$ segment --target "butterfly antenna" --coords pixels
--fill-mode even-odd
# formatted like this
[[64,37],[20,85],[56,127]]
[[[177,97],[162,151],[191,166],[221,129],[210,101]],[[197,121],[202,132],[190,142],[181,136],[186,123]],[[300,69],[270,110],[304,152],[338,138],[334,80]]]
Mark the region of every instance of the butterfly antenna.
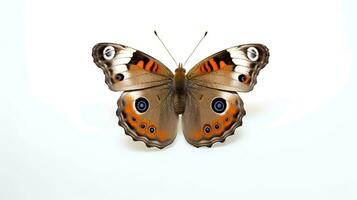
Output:
[[206,36],[208,32],[207,30],[204,34],[204,35],[197,44],[193,50],[184,63],[183,66],[185,66],[185,65],[189,59],[195,51],[199,45]]
[[161,39],[158,35],[155,29],[154,32],[154,33],[160,41],[171,57],[177,66],[180,66],[178,64],[168,49]]

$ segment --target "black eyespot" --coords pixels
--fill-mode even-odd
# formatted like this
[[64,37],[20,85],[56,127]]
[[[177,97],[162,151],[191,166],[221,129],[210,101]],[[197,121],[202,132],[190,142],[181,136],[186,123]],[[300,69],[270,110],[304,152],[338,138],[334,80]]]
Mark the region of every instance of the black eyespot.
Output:
[[213,111],[219,113],[223,113],[226,109],[227,103],[226,105],[226,100],[225,100],[222,98],[216,98],[212,101],[211,106]]
[[138,112],[142,113],[147,111],[149,107],[149,103],[148,100],[142,97],[141,97],[135,100],[135,107]]
[[124,79],[124,75],[120,73],[117,73],[119,74],[115,74],[117,75],[115,76],[117,80],[122,81]]
[[150,127],[149,130],[152,134],[153,133],[155,132],[155,128],[154,127]]
[[229,120],[228,116],[227,118],[226,116],[225,121],[228,122]]
[[132,117],[132,121],[134,121],[135,123],[136,119],[135,117],[134,117]]
[[238,80],[241,82],[244,82],[246,79],[246,75],[242,74],[238,76]]
[[219,129],[220,128],[220,124],[218,123],[216,123],[214,127],[216,128],[214,129]]
[[206,125],[204,128],[204,132],[206,133],[210,133],[211,131],[211,130],[210,126]]
[[141,123],[140,126],[141,129],[145,129],[146,128],[146,124],[145,123]]

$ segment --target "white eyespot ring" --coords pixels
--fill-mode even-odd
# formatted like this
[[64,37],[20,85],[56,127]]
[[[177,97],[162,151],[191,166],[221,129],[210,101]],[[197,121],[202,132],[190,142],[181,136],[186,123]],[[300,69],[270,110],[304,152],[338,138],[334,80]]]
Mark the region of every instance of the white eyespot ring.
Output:
[[106,60],[110,60],[114,58],[115,54],[115,48],[112,46],[108,46],[104,48],[103,52],[103,56]]
[[254,47],[249,47],[247,50],[247,57],[252,61],[257,61],[259,57],[259,53],[257,49]]

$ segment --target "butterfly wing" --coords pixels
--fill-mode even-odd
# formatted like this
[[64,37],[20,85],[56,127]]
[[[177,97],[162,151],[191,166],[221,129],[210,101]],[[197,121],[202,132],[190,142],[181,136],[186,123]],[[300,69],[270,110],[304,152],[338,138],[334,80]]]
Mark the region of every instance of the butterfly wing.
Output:
[[242,124],[242,119],[245,114],[242,101],[236,91],[245,92],[251,91],[256,83],[256,79],[260,70],[268,63],[269,53],[268,48],[261,44],[247,44],[236,46],[219,52],[205,59],[199,63],[187,73],[187,98],[185,112],[183,115],[183,131],[187,141],[196,147],[209,146],[216,142],[223,142],[226,138],[234,133],[235,129]]
[[165,85],[141,90],[129,91],[122,92],[123,93],[118,101],[118,106],[117,115],[119,118],[119,125],[123,127],[126,134],[132,137],[136,141],[142,141],[149,147],[154,147],[163,148],[172,143],[175,138],[178,119],[178,115],[174,112],[172,102],[172,84]]
[[256,80],[260,70],[268,63],[269,51],[267,47],[261,44],[246,44],[244,45],[236,46],[219,52],[203,60],[188,72],[187,79],[198,85],[209,87],[222,90],[232,91],[247,92],[252,90],[257,81]]
[[95,63],[98,67],[102,69],[105,75],[105,81],[111,90],[116,91],[121,91],[139,89],[162,85],[166,84],[172,81],[173,74],[167,67],[157,60],[150,56],[138,50],[123,45],[111,43],[99,43],[93,47],[92,55]]
[[188,85],[188,88],[185,112],[182,117],[183,130],[186,140],[191,144],[197,147],[206,146],[210,147],[214,142],[223,142],[229,136],[233,134],[236,128],[242,124],[242,119],[245,114],[242,101],[236,92],[218,90],[196,85]]
[[102,69],[105,75],[105,81],[111,90],[116,91],[124,91],[118,101],[117,115],[119,118],[119,125],[123,127],[126,134],[130,136],[137,141],[142,141],[149,147],[154,147],[163,148],[173,142],[176,132],[178,117],[173,110],[172,99],[172,81],[173,75],[171,71],[159,61],[148,55],[142,52],[123,45],[111,43],[99,43],[93,47],[92,55],[95,63],[98,67]]

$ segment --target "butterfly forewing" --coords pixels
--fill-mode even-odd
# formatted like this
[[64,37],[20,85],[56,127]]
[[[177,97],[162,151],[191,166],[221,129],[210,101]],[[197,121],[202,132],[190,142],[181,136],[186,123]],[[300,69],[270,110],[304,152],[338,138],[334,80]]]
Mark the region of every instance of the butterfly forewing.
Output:
[[198,63],[195,67],[188,72],[187,79],[199,85],[222,90],[245,92],[251,91],[256,83],[259,72],[268,63],[269,51],[263,44],[246,44],[226,49],[211,56]]
[[146,54],[133,48],[118,44],[110,43],[99,43],[93,47],[92,56],[97,66],[102,69],[105,75],[105,81],[111,90],[116,91],[120,91],[140,89],[166,84],[172,81],[173,74],[167,67],[157,60]]

